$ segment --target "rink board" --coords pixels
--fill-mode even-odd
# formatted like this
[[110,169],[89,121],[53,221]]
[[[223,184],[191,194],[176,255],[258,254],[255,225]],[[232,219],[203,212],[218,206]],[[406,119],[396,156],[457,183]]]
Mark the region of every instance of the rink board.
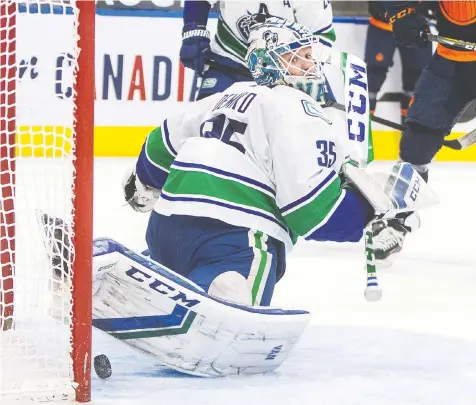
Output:
[[[96,127],[95,136],[96,138],[94,152],[96,157],[133,157],[138,156],[145,138],[154,127]],[[373,130],[373,136],[375,155],[375,160],[394,160],[398,158],[400,136],[400,132],[396,131]],[[457,151],[443,147],[436,157],[436,161],[465,161],[467,162],[476,161],[476,147],[469,148],[465,150]],[[455,132],[450,137],[458,137],[465,134],[462,132]]]
[[[182,68],[179,62],[182,20],[180,13],[159,11],[151,12],[138,11],[125,13],[118,10],[98,10],[96,29],[95,121],[96,125],[95,156],[126,157],[136,156],[148,132],[190,99],[193,79],[193,71]],[[37,130],[39,124],[63,127],[71,126],[72,86],[72,68],[70,54],[73,53],[72,16],[53,13],[29,14],[20,13],[18,35],[17,60],[19,64],[19,79],[17,87],[17,124],[21,127],[32,127],[36,135],[28,136],[28,128],[21,133],[20,144],[25,146],[40,142],[53,145],[58,140],[42,139]],[[335,47],[363,58],[367,24],[367,19],[339,17],[333,21],[337,36]],[[379,101],[375,115],[400,123],[400,104],[396,100],[401,91],[401,75],[400,58],[398,52],[378,98],[392,101]],[[397,159],[399,133],[374,123],[375,159]],[[458,153],[444,148],[436,159],[447,161],[476,161],[476,147]],[[339,72],[329,72],[325,70],[338,101],[343,94],[342,83]],[[476,124],[473,112],[465,123],[456,125],[455,132],[464,133],[473,129]],[[41,150],[24,147],[21,155],[41,155]],[[214,35],[216,16],[212,16],[209,21],[209,29]],[[32,32],[43,32],[42,36],[34,36]]]
[[[71,149],[71,128],[63,127],[43,127],[37,126],[20,128],[21,134],[17,141],[16,155],[24,157],[61,157],[65,150],[68,154]],[[136,157],[140,152],[143,143],[147,135],[156,127],[95,127],[94,156],[99,157]],[[374,130],[373,135],[375,160],[394,160],[398,158],[400,131],[390,131]],[[436,161],[450,161],[471,162],[476,161],[476,147],[472,147],[459,151],[443,147],[436,157]],[[451,135],[451,138],[462,136],[464,132],[456,132]]]

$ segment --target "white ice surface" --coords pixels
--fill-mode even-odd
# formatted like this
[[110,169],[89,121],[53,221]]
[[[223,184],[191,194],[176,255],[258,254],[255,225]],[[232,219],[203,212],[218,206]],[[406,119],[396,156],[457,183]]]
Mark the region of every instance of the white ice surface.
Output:
[[[114,375],[108,380],[100,380],[93,375],[93,405],[124,404],[153,405],[179,403],[195,404],[246,405],[250,404],[269,405],[476,405],[476,246],[475,242],[476,164],[439,163],[432,166],[429,183],[440,197],[441,204],[422,213],[422,229],[407,238],[404,249],[391,268],[381,270],[378,274],[384,297],[377,303],[367,303],[363,296],[365,281],[363,244],[348,245],[307,243],[300,243],[289,257],[286,275],[277,286],[273,304],[287,308],[310,310],[313,316],[309,327],[297,347],[278,372],[269,375],[212,379],[186,377],[156,365],[154,361],[100,332],[95,332],[93,338],[93,355],[104,353],[110,357]],[[136,250],[145,247],[144,234],[148,216],[136,213],[122,204],[121,178],[126,167],[134,162],[128,159],[97,159],[95,167],[95,236],[109,236]]]

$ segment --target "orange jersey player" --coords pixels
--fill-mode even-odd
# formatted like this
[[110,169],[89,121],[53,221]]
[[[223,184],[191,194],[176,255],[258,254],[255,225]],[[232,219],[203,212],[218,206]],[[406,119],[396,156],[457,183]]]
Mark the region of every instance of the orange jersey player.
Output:
[[[446,37],[472,42],[476,42],[476,1],[438,1],[438,23],[437,27],[440,35]],[[468,51],[454,50],[440,44],[436,47],[439,55],[451,60],[464,62],[471,61],[476,61],[476,52]]]
[[[415,91],[410,103],[405,121],[406,129],[403,133],[400,143],[400,159],[413,165],[427,182],[429,164],[443,145],[443,140],[451,131],[461,110],[476,97],[476,51],[460,50],[438,44],[437,49],[428,65],[423,71],[416,85]],[[398,1],[386,2],[386,20],[391,24],[397,45],[407,47],[427,47],[428,23],[415,6],[419,2]],[[476,1],[438,1],[436,12],[437,28],[441,36],[469,42],[476,42]],[[400,226],[393,226],[387,223],[376,229],[377,235],[375,239],[376,255],[377,259],[385,259],[392,254],[401,250],[404,238],[408,230]]]
[[[393,64],[394,55],[396,50],[400,53],[402,68],[402,93],[400,97],[401,116],[403,122],[405,118],[409,102],[415,88],[416,83],[423,69],[429,63],[432,53],[432,48],[431,43],[427,43],[426,47],[422,48],[410,48],[397,45],[392,32],[392,27],[385,19],[385,14],[387,2],[383,1],[369,1],[369,10],[370,16],[365,45],[365,59],[368,69],[368,83],[370,108],[372,115],[376,108],[378,94],[386,79],[389,69]],[[419,5],[418,10],[428,16],[431,9],[428,6],[430,2],[424,2]]]
[[[476,42],[476,1],[438,1],[436,9],[437,29],[441,36],[472,42]],[[415,1],[387,1],[386,16],[390,24],[395,26],[395,39],[404,46],[409,46],[422,45],[426,40],[423,34],[426,30],[424,19],[419,15],[417,5]],[[455,50],[439,44],[437,48],[437,53],[447,59],[464,62],[472,61],[476,61],[476,53],[472,51]]]

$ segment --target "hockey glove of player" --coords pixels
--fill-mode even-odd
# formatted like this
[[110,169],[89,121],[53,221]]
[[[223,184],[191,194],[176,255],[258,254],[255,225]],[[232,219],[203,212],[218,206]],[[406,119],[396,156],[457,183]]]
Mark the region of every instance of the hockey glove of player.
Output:
[[123,182],[124,197],[126,201],[135,211],[144,213],[151,211],[160,195],[161,190],[160,190],[146,186],[140,181],[136,174],[135,169],[132,169],[127,172]]
[[398,46],[409,47],[424,47],[428,41],[427,38],[427,34],[429,34],[429,25],[426,19],[412,8],[407,8],[397,13],[390,18],[389,21],[392,26],[395,39]]
[[198,75],[202,75],[205,69],[205,65],[209,59],[211,51],[210,50],[210,36],[209,32],[204,25],[198,25],[194,23],[184,24],[182,35],[182,45],[180,51],[180,59],[183,65],[195,71]]

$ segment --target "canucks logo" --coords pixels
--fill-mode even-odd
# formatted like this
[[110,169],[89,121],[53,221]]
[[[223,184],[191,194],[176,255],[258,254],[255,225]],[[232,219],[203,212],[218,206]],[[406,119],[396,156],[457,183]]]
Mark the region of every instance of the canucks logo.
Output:
[[250,32],[250,27],[252,24],[254,20],[252,15],[244,15],[237,20],[236,24],[238,31],[243,39],[247,42]]
[[248,15],[241,16],[237,21],[236,24],[237,29],[243,39],[247,42],[250,34],[250,30],[252,26],[258,23],[263,23],[266,19],[266,18],[270,16],[268,13],[264,13],[251,14],[248,10]]

